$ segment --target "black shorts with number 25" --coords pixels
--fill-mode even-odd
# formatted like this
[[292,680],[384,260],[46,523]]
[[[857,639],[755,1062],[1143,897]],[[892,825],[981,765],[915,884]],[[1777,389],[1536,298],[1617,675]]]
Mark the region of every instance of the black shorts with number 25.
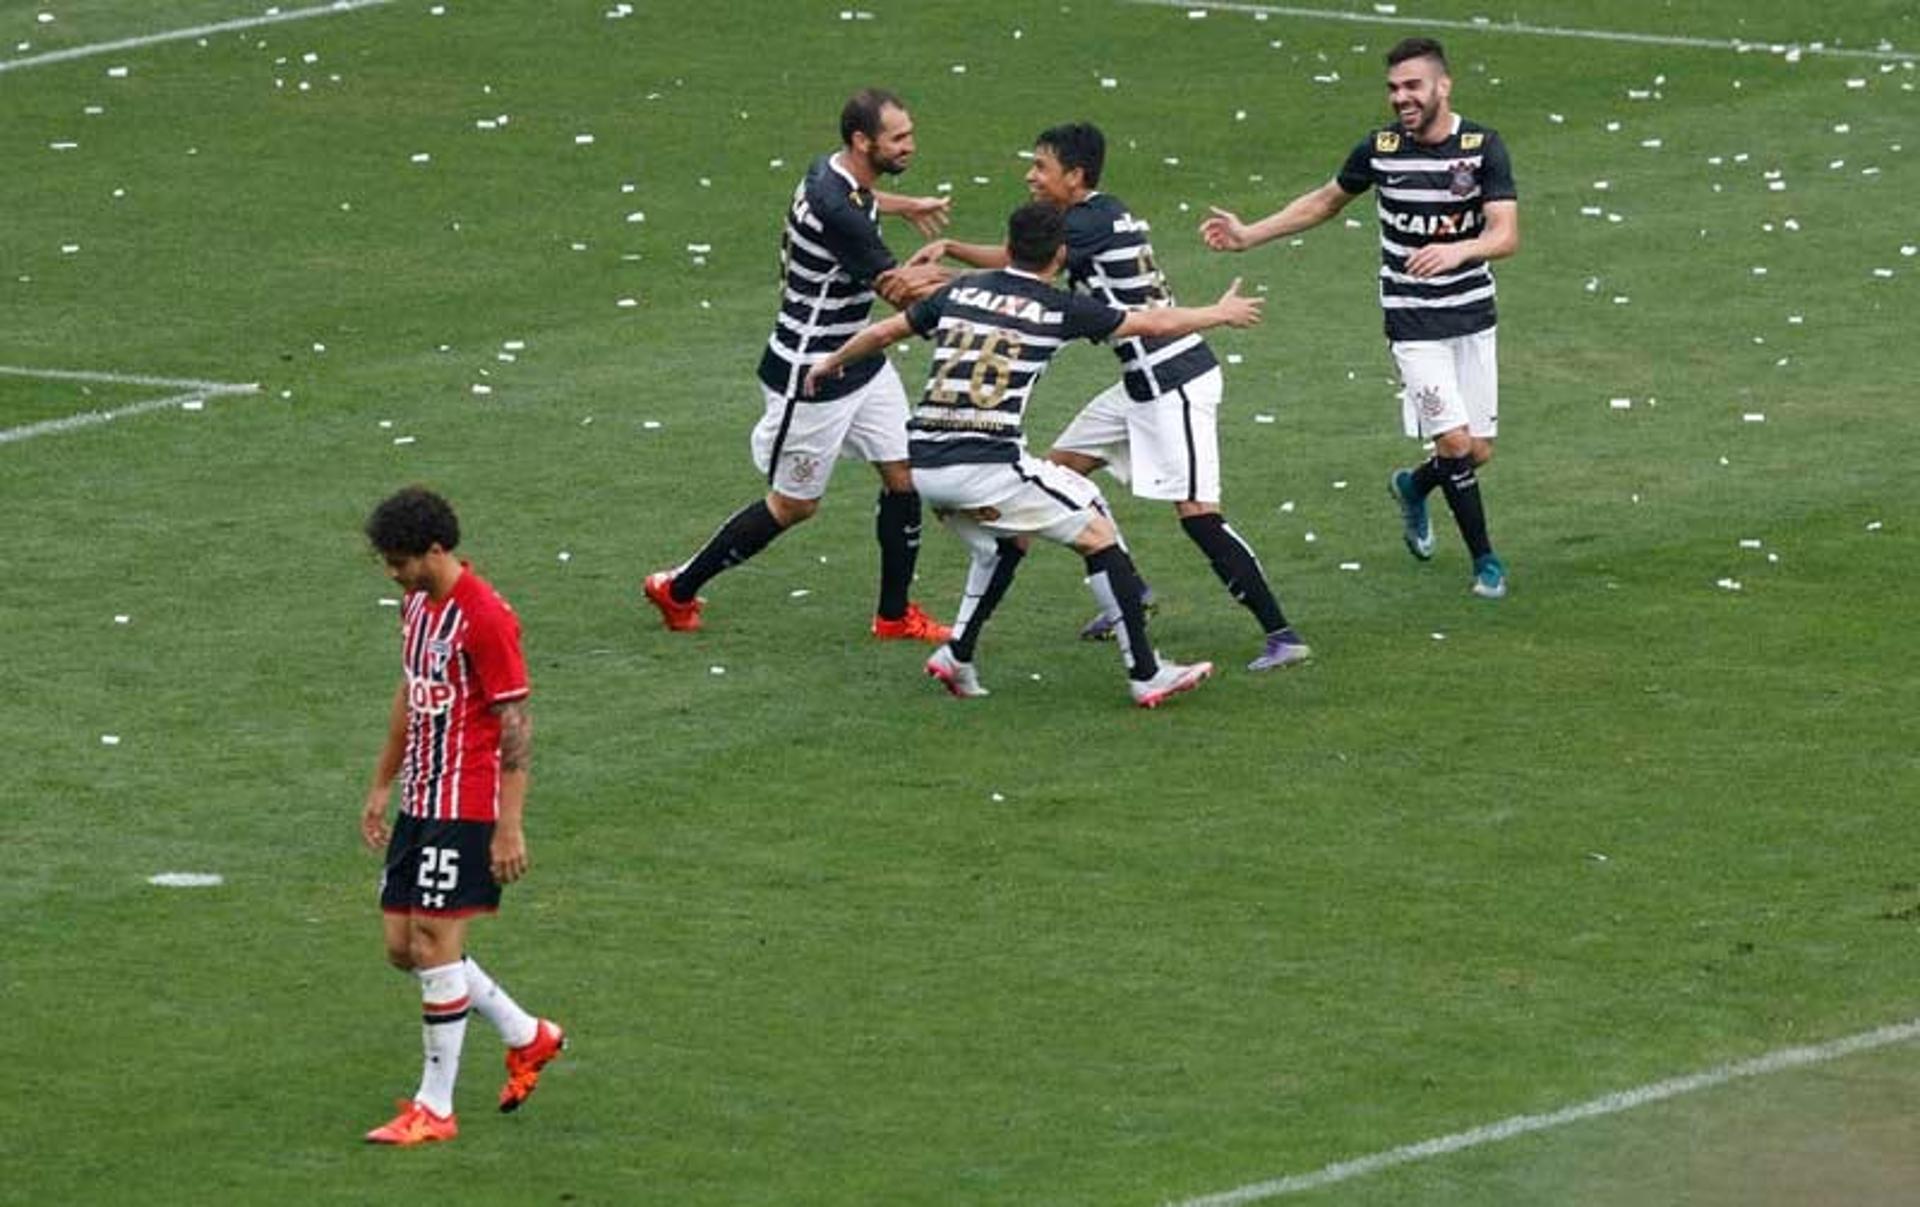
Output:
[[495,824],[488,822],[437,820],[404,814],[397,817],[387,850],[380,891],[381,908],[385,913],[421,913],[455,917],[497,910],[502,892],[491,871],[490,846]]

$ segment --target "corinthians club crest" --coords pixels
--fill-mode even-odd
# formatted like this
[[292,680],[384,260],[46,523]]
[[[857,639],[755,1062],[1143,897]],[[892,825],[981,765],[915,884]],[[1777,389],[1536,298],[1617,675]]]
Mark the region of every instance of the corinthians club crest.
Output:
[[788,475],[791,481],[797,485],[809,484],[816,480],[820,472],[820,461],[814,457],[796,454],[788,458]]

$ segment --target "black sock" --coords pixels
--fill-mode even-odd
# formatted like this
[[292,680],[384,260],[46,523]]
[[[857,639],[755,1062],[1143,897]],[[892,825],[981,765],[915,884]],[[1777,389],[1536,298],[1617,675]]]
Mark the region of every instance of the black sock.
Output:
[[746,561],[761,551],[783,531],[764,500],[760,499],[744,507],[727,520],[685,567],[676,573],[671,588],[671,598],[682,603],[690,602],[705,583],[723,571]]
[[1122,620],[1117,636],[1130,678],[1140,680],[1151,679],[1159,670],[1156,656],[1148,636],[1144,597],[1144,585],[1129,555],[1116,544],[1086,557],[1085,562],[1090,585],[1104,610],[1110,604],[1119,610]]
[[1440,459],[1436,455],[1414,469],[1411,473],[1411,482],[1416,499],[1423,499],[1443,483],[1445,475],[1440,466]]
[[[989,563],[976,559],[969,572],[967,594],[956,617],[949,646],[955,658],[963,662],[971,662],[983,627],[1009,588],[1025,552],[1014,539],[1004,538],[996,541],[996,557]],[[976,581],[983,576],[984,582]]]
[[877,614],[882,619],[899,620],[905,613],[919,549],[922,526],[921,497],[916,491],[897,493],[884,491],[879,495],[875,516],[875,534],[881,550],[881,576]]
[[1253,613],[1266,634],[1287,628],[1287,621],[1254,553],[1218,512],[1182,517],[1181,525],[1186,534],[1207,557],[1215,573],[1226,587],[1231,597]]
[[1476,561],[1492,552],[1483,505],[1471,457],[1449,458],[1436,457],[1435,461],[1443,475],[1441,486],[1461,534],[1472,556]]

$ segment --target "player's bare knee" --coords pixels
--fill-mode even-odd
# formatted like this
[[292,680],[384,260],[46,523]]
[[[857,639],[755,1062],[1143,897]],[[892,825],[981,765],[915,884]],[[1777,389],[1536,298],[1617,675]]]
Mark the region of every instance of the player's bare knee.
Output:
[[1047,452],[1046,460],[1073,470],[1083,475],[1090,475],[1106,463],[1101,459],[1087,454],[1061,449],[1052,449]]
[[1118,539],[1117,530],[1111,520],[1103,515],[1095,515],[1074,541],[1072,547],[1084,555],[1090,556],[1116,544]]
[[1174,508],[1179,519],[1185,519],[1201,515],[1218,514],[1220,510],[1218,504],[1189,500],[1179,500],[1174,503]]
[[385,946],[385,954],[388,964],[401,971],[411,971],[417,966],[413,956],[410,941],[406,941],[396,944],[390,940]]
[[1475,443],[1465,428],[1458,428],[1438,435],[1435,439],[1435,450],[1440,457],[1454,459],[1471,457]]
[[915,489],[909,462],[900,461],[874,463],[886,492],[897,494],[913,493]]
[[1472,450],[1471,457],[1476,467],[1481,467],[1490,463],[1494,456],[1494,442],[1490,439],[1474,438],[1472,442]]
[[804,499],[785,495],[778,492],[770,492],[765,501],[769,511],[782,528],[789,528],[810,519],[819,509],[819,499]]

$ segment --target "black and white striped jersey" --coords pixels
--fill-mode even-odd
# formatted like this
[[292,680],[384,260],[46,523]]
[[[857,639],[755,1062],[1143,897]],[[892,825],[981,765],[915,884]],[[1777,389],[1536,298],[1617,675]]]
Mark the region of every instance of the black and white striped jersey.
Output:
[[801,385],[808,368],[840,347],[866,324],[875,296],[873,279],[897,263],[879,236],[879,206],[872,191],[863,189],[833,154],[817,157],[796,189],[786,217],[781,249],[783,291],[779,314],[759,366],[759,377],[769,390],[799,401],[830,401],[854,392],[871,380],[884,362],[874,359],[847,366],[844,375],[821,383],[817,394],[802,398]]
[[1485,261],[1471,261],[1445,276],[1417,279],[1404,273],[1407,256],[1424,245],[1476,238],[1485,227],[1484,202],[1517,199],[1507,148],[1496,132],[1456,116],[1452,133],[1438,144],[1417,143],[1396,125],[1374,131],[1354,149],[1336,177],[1340,188],[1353,195],[1376,187],[1382,264],[1379,291],[1389,340],[1444,340],[1488,329],[1496,324],[1494,276]]
[[905,312],[913,332],[936,342],[927,386],[907,425],[912,466],[923,468],[980,463],[1017,463],[1025,446],[1023,422],[1032,387],[1058,349],[1076,339],[1103,342],[1126,318],[1125,312],[1101,301],[1060,291],[1033,274],[1010,268],[959,277]]
[[[1108,194],[1095,192],[1066,211],[1068,281],[1075,290],[1129,311],[1176,305],[1149,241],[1150,224],[1133,216],[1122,201]],[[1198,333],[1167,339],[1126,339],[1115,344],[1129,398],[1146,401],[1174,391],[1219,364],[1205,340]]]

